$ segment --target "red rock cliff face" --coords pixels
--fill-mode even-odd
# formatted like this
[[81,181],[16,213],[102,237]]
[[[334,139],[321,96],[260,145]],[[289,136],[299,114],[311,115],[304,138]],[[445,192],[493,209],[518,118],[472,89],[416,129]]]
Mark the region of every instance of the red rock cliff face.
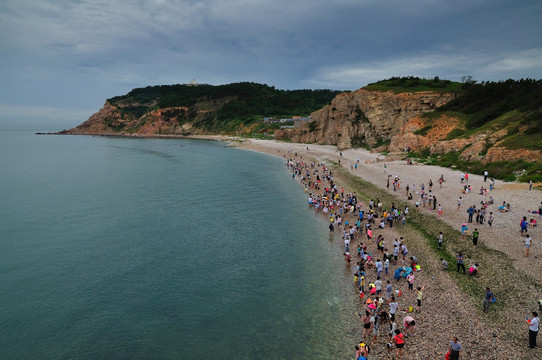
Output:
[[300,130],[292,133],[292,140],[296,142],[327,144],[337,144],[340,149],[363,146],[373,147],[379,142],[390,141],[394,135],[397,135],[409,120],[426,112],[431,111],[453,99],[453,94],[449,93],[424,92],[396,94],[392,92],[379,92],[360,89],[354,92],[341,94],[334,99],[331,104],[311,114],[312,121]]
[[69,130],[69,132],[74,133],[80,134],[93,133],[102,133],[110,131],[112,129],[105,124],[118,124],[122,122],[120,113],[118,111],[117,107],[112,105],[108,102],[106,102],[102,109],[90,116],[88,120],[84,122],[80,125],[75,128]]
[[[106,101],[103,107],[96,113],[92,115],[89,119],[73,129],[68,130],[68,133],[77,134],[124,134],[127,132],[131,134],[147,135],[164,134],[185,134],[189,133],[196,134],[203,134],[203,132],[193,128],[189,121],[181,126],[176,119],[176,114],[180,111],[188,112],[188,108],[184,107],[172,107],[163,109],[153,110],[138,119],[129,119],[122,115],[122,108],[115,106]],[[198,111],[199,115],[206,111]]]

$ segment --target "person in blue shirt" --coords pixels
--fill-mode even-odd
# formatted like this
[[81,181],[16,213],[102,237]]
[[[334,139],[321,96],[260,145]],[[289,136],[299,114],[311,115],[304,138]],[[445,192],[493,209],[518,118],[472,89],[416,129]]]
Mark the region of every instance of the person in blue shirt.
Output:
[[450,344],[450,360],[459,360],[460,356],[460,353],[462,349],[461,345],[459,342],[457,337],[454,337]]
[[471,223],[472,223],[474,211],[475,211],[472,205],[467,211],[468,215],[468,222]]
[[487,313],[489,310],[490,304],[494,297],[492,292],[489,287],[486,287],[486,293],[484,297],[483,304],[483,311]]

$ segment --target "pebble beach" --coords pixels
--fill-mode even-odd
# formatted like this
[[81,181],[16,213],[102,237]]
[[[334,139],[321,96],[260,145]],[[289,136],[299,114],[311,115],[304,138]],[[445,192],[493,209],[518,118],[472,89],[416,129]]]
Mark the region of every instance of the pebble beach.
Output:
[[[525,247],[519,224],[523,217],[540,221],[537,211],[542,201],[542,193],[534,188],[530,191],[528,184],[495,181],[495,188],[484,195],[478,194],[481,187],[489,189],[491,173],[486,181],[481,174],[469,174],[470,193],[465,194],[460,171],[421,164],[409,164],[405,161],[388,161],[384,156],[361,149],[350,149],[339,152],[335,146],[291,143],[252,139],[233,146],[266,153],[295,161],[334,164],[343,168],[334,174],[335,184],[349,193],[358,189],[351,189],[352,178],[362,179],[388,194],[389,199],[407,203],[411,213],[415,211],[415,203],[422,184],[426,187],[432,182],[432,192],[442,209],[442,216],[420,202],[418,210],[421,214],[433,217],[459,231],[468,218],[467,210],[472,204],[478,207],[492,197],[495,201],[486,208],[486,221],[482,224],[468,223],[470,232],[477,228],[481,247],[474,248],[469,235],[464,241],[460,235],[444,240],[450,253],[464,252],[466,268],[480,262],[479,273],[475,279],[463,279],[455,273],[455,263],[450,263],[447,271],[441,271],[439,256],[427,246],[427,234],[430,230],[425,231],[426,237],[411,226],[395,226],[382,229],[375,228],[375,236],[383,235],[387,247],[393,247],[394,238],[404,237],[410,255],[415,255],[423,271],[415,273],[414,288],[425,285],[421,313],[409,313],[409,307],[416,308],[416,291],[408,291],[406,280],[393,281],[393,271],[404,264],[391,264],[390,273],[382,278],[384,284],[390,279],[394,289],[400,291],[397,324],[404,333],[403,318],[412,315],[416,320],[416,335],[407,337],[402,359],[443,359],[453,336],[457,336],[463,348],[461,359],[542,359],[541,344],[535,349],[528,349],[528,327],[524,319],[538,308],[537,301],[542,298],[542,261],[542,237],[539,225],[528,230],[533,242],[528,257],[525,256]],[[363,326],[360,320],[360,340],[371,345],[370,359],[391,359],[396,351],[386,349],[388,325],[384,324],[375,343],[361,336]],[[491,287],[497,300],[488,313],[482,312],[480,288]],[[355,250],[363,241],[371,254],[378,254],[374,241],[368,242],[361,232],[349,246]],[[334,236],[338,246],[343,246],[342,229],[335,229]],[[377,279],[374,270],[366,269],[367,285]],[[359,200],[367,210],[370,192],[359,195]],[[394,190],[387,182],[388,178],[400,178],[400,186]],[[364,311],[366,297],[352,313],[353,317]],[[510,211],[502,212],[497,208],[504,202],[510,204]],[[352,296],[359,296],[353,281],[352,288],[344,290],[352,292]],[[490,211],[495,218],[491,227],[487,222]],[[408,200],[405,188],[409,184],[412,200]],[[467,282],[474,284],[474,290],[470,294]],[[354,265],[358,255],[351,249]],[[388,209],[391,205],[383,199],[383,206]],[[352,344],[352,358],[355,358],[355,344]],[[438,184],[439,177],[444,177],[444,183]],[[461,196],[461,207],[456,206]]]

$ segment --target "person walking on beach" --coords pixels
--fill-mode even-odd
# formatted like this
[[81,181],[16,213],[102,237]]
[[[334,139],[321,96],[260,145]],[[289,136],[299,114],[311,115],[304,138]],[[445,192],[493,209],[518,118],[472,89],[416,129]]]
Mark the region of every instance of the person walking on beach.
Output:
[[488,220],[488,225],[491,227],[494,220],[493,212],[490,212]]
[[486,287],[486,293],[484,297],[483,304],[483,310],[486,314],[489,310],[490,304],[492,301],[494,297],[492,292],[489,287]]
[[461,353],[462,348],[460,343],[459,342],[457,337],[454,337],[451,342],[449,352],[450,350],[450,355],[449,360],[459,360]]
[[530,320],[526,318],[527,323],[529,326],[529,348],[534,349],[536,346],[536,339],[539,329],[540,320],[538,317],[538,313],[536,312],[532,312],[532,317]]

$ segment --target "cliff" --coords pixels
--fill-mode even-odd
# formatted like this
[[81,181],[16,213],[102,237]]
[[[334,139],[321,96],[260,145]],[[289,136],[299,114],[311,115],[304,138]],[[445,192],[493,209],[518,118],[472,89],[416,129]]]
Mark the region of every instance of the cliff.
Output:
[[[180,135],[197,134],[220,134],[269,137],[272,132],[275,139],[289,139],[295,142],[337,145],[339,149],[362,147],[373,150],[396,153],[396,158],[409,157],[435,165],[452,166],[471,172],[478,172],[493,165],[492,173],[499,178],[512,179],[514,171],[524,171],[523,181],[542,180],[542,80],[527,79],[477,83],[472,81],[462,84],[437,78],[395,77],[372,84],[351,93],[327,90],[278,90],[270,86],[252,83],[240,83],[217,86],[205,85],[194,86],[186,85],[157,86],[135,89],[125,95],[107,99],[105,106],[79,126],[61,133],[69,134],[139,134],[143,135],[166,134]],[[311,114],[308,123],[296,122],[296,129],[283,129],[277,118]],[[266,122],[263,117],[274,117]]]
[[[432,111],[454,98],[453,93],[424,91],[412,93],[401,93],[397,94],[391,91],[382,92],[361,89],[353,92],[340,94],[332,100],[331,104],[311,114],[311,122],[307,124],[301,129],[291,133],[290,138],[296,142],[327,144],[336,144],[341,149],[356,147],[373,147],[389,144],[393,137],[399,133],[403,127],[409,120],[426,112]],[[284,132],[278,132],[278,137],[287,136]]]
[[166,134],[239,134],[252,135],[256,133],[264,133],[281,127],[278,122],[263,122],[264,118],[290,117],[295,115],[305,116],[329,103],[341,91],[329,90],[279,90],[264,84],[246,82],[215,86],[205,84],[165,85],[134,89],[125,95],[107,99],[102,109],[78,126],[62,133],[71,134],[138,134],[143,135]]

